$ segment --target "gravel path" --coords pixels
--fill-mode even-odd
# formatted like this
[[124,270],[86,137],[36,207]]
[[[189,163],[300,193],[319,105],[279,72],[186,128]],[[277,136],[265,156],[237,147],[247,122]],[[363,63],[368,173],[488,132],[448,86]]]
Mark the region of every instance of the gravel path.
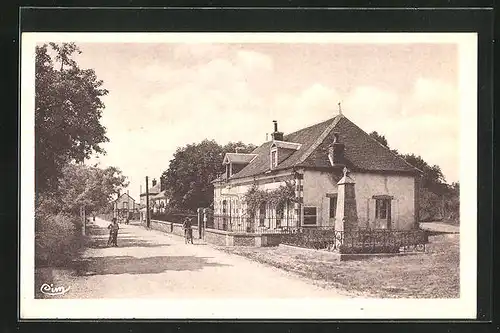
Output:
[[199,240],[195,240],[195,244],[184,244],[183,238],[157,231],[149,230],[137,225],[121,225],[118,241],[119,247],[106,247],[108,233],[106,229],[108,222],[97,218],[91,227],[92,243],[78,262],[76,274],[58,278],[59,282],[70,286],[70,290],[64,295],[56,298],[198,298],[202,297],[219,298],[306,297],[337,297],[347,297],[333,289],[324,289],[287,272],[255,262],[239,256],[225,253],[217,250]]

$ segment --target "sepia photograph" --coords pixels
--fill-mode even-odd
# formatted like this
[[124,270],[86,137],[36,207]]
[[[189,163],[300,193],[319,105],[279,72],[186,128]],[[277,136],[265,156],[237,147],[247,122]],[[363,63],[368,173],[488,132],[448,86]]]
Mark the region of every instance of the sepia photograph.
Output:
[[21,195],[21,316],[27,318],[407,318],[474,318],[476,309],[476,196],[477,38],[469,33],[23,33],[21,75],[22,182]]

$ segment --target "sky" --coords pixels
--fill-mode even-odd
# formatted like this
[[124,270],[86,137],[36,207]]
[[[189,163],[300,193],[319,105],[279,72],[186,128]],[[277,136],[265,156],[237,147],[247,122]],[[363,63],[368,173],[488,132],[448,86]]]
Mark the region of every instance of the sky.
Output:
[[376,131],[385,136],[390,147],[402,153],[416,153],[431,165],[436,164],[440,166],[447,182],[459,181],[459,132],[460,128],[458,66],[458,48],[456,44],[420,44],[260,43],[199,43],[77,43],[83,53],[75,57],[81,68],[93,68],[110,93],[102,99],[105,105],[101,121],[106,128],[110,142],[102,145],[108,153],[104,156],[95,157],[88,163],[98,163],[102,166],[118,166],[128,178],[130,195],[138,200],[141,187],[145,191],[145,176],[159,180],[161,173],[167,169],[177,147],[211,138],[223,145],[231,140],[260,145],[273,130],[272,120],[278,120],[279,130],[286,134],[333,117],[338,114],[338,103],[341,103],[342,113],[366,132]]

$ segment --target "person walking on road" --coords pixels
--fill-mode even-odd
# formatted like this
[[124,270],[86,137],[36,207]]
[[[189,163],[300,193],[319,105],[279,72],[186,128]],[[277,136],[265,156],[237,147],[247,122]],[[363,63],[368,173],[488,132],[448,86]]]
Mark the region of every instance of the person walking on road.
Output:
[[114,218],[113,217],[112,222],[108,227],[108,228],[110,231],[110,235],[108,241],[108,246],[113,246],[117,247],[117,238],[119,227],[118,223],[116,218]]
[[189,241],[192,245],[193,243],[193,237],[191,225],[192,225],[191,220],[193,220],[189,217],[187,217],[184,219],[183,226],[185,238],[185,241],[186,245]]

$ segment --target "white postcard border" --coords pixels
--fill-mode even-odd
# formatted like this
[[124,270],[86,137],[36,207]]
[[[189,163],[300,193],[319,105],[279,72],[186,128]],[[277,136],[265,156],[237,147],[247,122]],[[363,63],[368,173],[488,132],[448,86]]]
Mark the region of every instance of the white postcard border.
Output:
[[[477,208],[477,34],[473,33],[22,33],[21,72],[21,145],[20,256],[20,319],[132,319],[136,318],[155,319],[182,319],[186,318],[227,319],[271,318],[294,319],[302,318],[323,319],[470,319],[476,318],[477,258]],[[132,299],[71,300],[61,299],[34,299],[34,84],[35,44],[50,41],[56,42],[157,43],[244,43],[265,42],[294,43],[453,43],[459,44],[461,134],[460,181],[461,190],[460,199],[461,204],[460,219],[467,222],[460,225],[460,299],[371,299],[355,298],[346,300],[320,299],[177,299],[168,300]]]

